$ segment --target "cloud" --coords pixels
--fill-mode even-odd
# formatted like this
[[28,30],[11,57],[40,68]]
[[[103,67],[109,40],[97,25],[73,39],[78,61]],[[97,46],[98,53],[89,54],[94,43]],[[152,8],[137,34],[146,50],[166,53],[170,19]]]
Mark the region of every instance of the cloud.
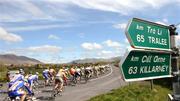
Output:
[[109,58],[115,56],[115,55],[112,51],[104,50],[103,50],[99,52],[98,51],[97,56],[100,58]]
[[[10,1],[12,0],[7,0],[5,1],[1,1],[1,4],[5,6],[2,7],[1,5],[0,10],[1,14],[0,15],[0,22],[1,20],[4,21],[8,21],[6,20],[11,21],[15,20],[20,21],[24,21],[30,18],[30,19],[39,18],[48,18],[49,16],[44,12],[39,8],[41,7],[39,7],[32,2],[30,1],[20,0],[16,0]],[[19,6],[20,5],[22,6]]]
[[164,18],[162,21],[166,23],[170,22],[167,20],[169,19]]
[[169,23],[168,19],[164,18],[160,21],[156,21],[156,23],[168,26],[169,24],[167,23]]
[[56,24],[51,24],[47,25],[38,25],[24,26],[10,27],[7,28],[8,31],[32,31],[45,29],[58,28],[63,28],[73,26],[71,25],[67,25],[69,24],[64,25]]
[[102,43],[106,44],[108,47],[112,47],[117,48],[121,46],[122,45],[118,42],[110,40],[107,40]]
[[4,40],[4,41],[12,43],[13,42],[19,42],[23,40],[21,36],[17,35],[18,34],[9,33],[4,29],[1,27],[0,28],[0,40]]
[[112,51],[108,50],[103,50],[98,52],[97,55],[98,58],[110,58],[119,56],[123,56],[123,54],[124,54],[126,49],[123,49],[119,50],[110,50]]
[[75,15],[73,10],[72,12],[69,8],[80,7],[86,9],[90,9],[102,11],[117,13],[119,13],[123,15],[128,15],[135,12],[140,11],[152,9],[158,9],[167,5],[168,4],[172,3],[173,4],[179,3],[179,0],[172,0],[174,1],[166,0],[158,0],[160,1],[154,0],[136,0],[136,2],[135,2],[132,0],[115,0],[112,2],[111,2],[108,0],[60,0],[13,0],[3,0],[4,1],[0,1],[1,5],[3,5],[4,6],[0,6],[0,13],[1,11],[0,17],[0,21],[24,21],[36,19],[45,19],[49,20],[60,19],[67,19],[69,20],[73,18],[74,20],[76,13]]
[[111,54],[113,52],[111,51],[102,50],[102,53],[105,54]]
[[94,43],[88,43],[84,42],[86,43],[81,44],[81,47],[87,50],[91,50],[102,49],[102,46],[100,44]]
[[180,46],[180,35],[178,35],[175,37],[175,41],[178,46]]
[[[109,2],[109,0],[90,0],[92,1],[84,0],[77,0],[73,1],[68,1],[65,3],[73,4],[83,8],[89,9],[93,9],[97,10],[113,12],[118,13],[122,13],[120,14],[126,15],[135,11],[141,11],[147,9],[145,8],[149,9],[154,8],[152,9],[157,9],[162,7],[168,4],[169,3],[173,2],[172,1],[166,0],[161,1],[153,0],[136,0],[136,2],[134,2],[131,0],[114,0],[113,2]],[[178,2],[176,1],[178,0],[174,1],[174,2]]]
[[[5,22],[23,22],[27,21],[43,19],[48,20],[52,20],[63,19],[72,20],[73,12],[71,12],[67,9],[67,5],[63,2],[59,2],[53,1],[54,2],[47,0],[37,0],[39,1],[33,0],[12,0],[14,1],[8,0],[4,0],[6,1],[0,1],[1,5],[3,5],[4,6],[0,6],[0,13],[1,11],[0,17],[0,21]],[[22,6],[19,6],[20,5]],[[60,5],[62,6],[59,6]]]
[[124,44],[129,44],[129,42],[127,38],[125,38],[124,42],[126,43]]
[[40,46],[34,46],[22,48],[11,49],[9,50],[5,50],[2,52],[0,53],[7,54],[13,54],[21,56],[25,56],[37,59],[45,63],[57,63],[61,62],[60,60],[60,58],[61,60],[60,55],[62,48],[58,46],[48,45],[42,45]]
[[35,46],[27,48],[28,51],[33,52],[37,52],[50,53],[57,53],[63,48],[56,46],[47,45],[43,45],[41,46]]
[[58,36],[51,34],[48,36],[48,39],[53,39],[57,40],[60,39]]
[[121,23],[117,24],[114,24],[113,27],[117,29],[125,30],[125,29],[127,25],[126,23]]
[[166,23],[161,21],[157,21],[156,23],[164,25],[168,25]]

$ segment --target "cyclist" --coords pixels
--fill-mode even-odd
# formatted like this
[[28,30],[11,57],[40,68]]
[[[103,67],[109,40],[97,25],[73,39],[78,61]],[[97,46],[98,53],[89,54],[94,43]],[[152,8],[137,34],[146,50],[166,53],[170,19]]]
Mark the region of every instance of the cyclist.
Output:
[[70,71],[70,73],[72,77],[72,81],[73,81],[77,78],[75,77],[76,75],[75,76],[76,71],[73,66],[72,68],[71,66],[69,73]]
[[91,67],[86,67],[85,70],[85,76],[86,78],[90,78],[91,76]]
[[49,74],[51,81],[53,81],[56,74],[56,71],[52,68],[50,69],[49,70]]
[[45,69],[43,72],[43,76],[45,79],[45,86],[48,84],[49,80],[49,69]]
[[78,80],[80,80],[81,74],[81,69],[77,67],[76,66],[75,73],[75,78]]
[[54,90],[58,90],[58,92],[62,92],[63,86],[63,81],[64,83],[63,78],[63,77],[67,77],[66,76],[63,69],[60,69],[57,74],[55,78],[55,83]]
[[24,101],[26,97],[27,93],[29,95],[34,95],[34,94],[29,88],[24,81],[17,81],[13,83],[11,87],[9,87],[8,92],[8,94],[11,99],[15,99],[16,97],[20,97],[20,101]]
[[17,72],[15,76],[11,79],[9,83],[9,87],[10,87],[17,81],[24,81],[24,76],[18,72]]
[[98,77],[98,71],[97,66],[93,66],[93,73],[95,77]]
[[63,79],[64,81],[64,85],[67,86],[68,84],[67,85],[68,76],[67,78],[68,73],[68,69],[63,68],[64,75]]
[[37,71],[35,75],[30,75],[27,80],[28,80],[29,86],[30,84],[30,89],[33,90],[32,87],[34,86],[35,87],[34,83],[37,82],[35,83],[39,84],[38,79],[38,75],[39,73]]

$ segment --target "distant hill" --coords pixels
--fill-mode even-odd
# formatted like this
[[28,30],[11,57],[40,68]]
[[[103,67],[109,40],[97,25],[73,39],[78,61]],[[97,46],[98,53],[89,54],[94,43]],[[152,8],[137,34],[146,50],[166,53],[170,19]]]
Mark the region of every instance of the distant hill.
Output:
[[69,63],[74,64],[87,63],[92,63],[105,62],[111,62],[120,61],[121,57],[119,55],[118,57],[108,58],[110,59],[98,58],[89,58],[83,59],[75,60]]
[[19,56],[12,54],[6,54],[4,55],[0,55],[0,63],[7,64],[16,64],[14,65],[21,64],[41,64],[43,63],[38,60],[31,58],[29,58],[25,56]]

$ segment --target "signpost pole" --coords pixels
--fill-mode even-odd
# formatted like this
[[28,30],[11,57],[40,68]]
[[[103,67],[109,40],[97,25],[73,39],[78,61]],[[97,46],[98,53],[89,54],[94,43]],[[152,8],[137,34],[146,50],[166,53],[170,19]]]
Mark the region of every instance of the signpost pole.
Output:
[[176,46],[175,41],[175,36],[179,34],[175,32],[176,28],[174,25],[170,25],[170,29],[171,43],[171,48],[173,52],[172,54],[172,58],[171,60],[172,66],[173,80],[172,84],[173,88],[173,100],[171,101],[180,101],[180,91],[179,76],[179,58],[178,60],[179,56],[179,50]]
[[151,86],[151,90],[153,90],[153,80],[154,79],[150,80]]

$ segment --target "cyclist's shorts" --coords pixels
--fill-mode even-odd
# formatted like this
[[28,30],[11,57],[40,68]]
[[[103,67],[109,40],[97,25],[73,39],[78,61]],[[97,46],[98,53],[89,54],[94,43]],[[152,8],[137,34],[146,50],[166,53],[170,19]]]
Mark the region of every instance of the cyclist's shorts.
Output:
[[30,85],[31,87],[33,84],[33,80],[28,80],[28,82]]
[[57,76],[55,78],[55,84],[59,83],[63,83],[63,79],[61,77]]
[[47,80],[49,78],[47,73],[43,73],[43,77]]
[[76,72],[75,73],[75,77],[81,76],[80,75],[80,73]]
[[21,96],[26,93],[23,91],[12,91],[10,92],[9,93],[10,98],[11,97]]
[[85,75],[91,74],[90,73],[90,71],[89,70],[85,70]]

